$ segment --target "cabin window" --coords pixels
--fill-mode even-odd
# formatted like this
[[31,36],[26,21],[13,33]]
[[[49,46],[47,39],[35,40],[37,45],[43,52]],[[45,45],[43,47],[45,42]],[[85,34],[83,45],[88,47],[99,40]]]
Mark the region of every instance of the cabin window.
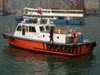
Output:
[[42,24],[46,24],[47,23],[47,19],[43,19],[39,22]]
[[28,13],[28,9],[25,9],[25,14],[27,14]]
[[40,31],[44,31],[44,27],[39,27],[40,29]]
[[36,12],[36,10],[32,10],[32,12]]
[[54,29],[55,29],[55,26],[50,26]]
[[30,12],[31,12],[31,10],[27,10]]
[[37,23],[37,19],[33,19],[33,23]]
[[35,27],[29,26],[29,32],[36,32],[36,31]]
[[34,12],[37,12],[37,10],[34,10]]
[[50,30],[50,27],[48,26],[46,26],[46,30]]
[[42,11],[45,13],[50,13],[50,11]]
[[54,18],[52,15],[51,18]]
[[28,19],[25,20],[26,23],[30,23]]
[[26,32],[28,32],[28,26],[26,26]]
[[21,25],[20,27],[19,25],[17,28],[17,31],[21,31],[22,29]]
[[31,18],[27,20],[27,23],[37,23],[37,19],[33,19]]

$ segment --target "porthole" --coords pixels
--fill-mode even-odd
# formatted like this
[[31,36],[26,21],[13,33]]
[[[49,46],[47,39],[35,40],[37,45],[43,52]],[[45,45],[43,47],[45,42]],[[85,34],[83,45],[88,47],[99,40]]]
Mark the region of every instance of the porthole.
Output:
[[42,36],[45,37],[45,35]]
[[59,39],[59,36],[57,36],[57,39]]

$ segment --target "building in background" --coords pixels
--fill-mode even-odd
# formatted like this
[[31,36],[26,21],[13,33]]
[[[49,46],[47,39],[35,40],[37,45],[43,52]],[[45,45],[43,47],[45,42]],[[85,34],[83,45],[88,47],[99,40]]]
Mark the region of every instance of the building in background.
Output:
[[19,10],[25,7],[29,7],[36,8],[40,7],[45,9],[46,8],[47,8],[52,9],[50,8],[55,9],[81,9],[85,10],[85,12],[89,14],[89,13],[92,14],[96,13],[100,8],[100,0],[9,0],[9,6],[11,10]]

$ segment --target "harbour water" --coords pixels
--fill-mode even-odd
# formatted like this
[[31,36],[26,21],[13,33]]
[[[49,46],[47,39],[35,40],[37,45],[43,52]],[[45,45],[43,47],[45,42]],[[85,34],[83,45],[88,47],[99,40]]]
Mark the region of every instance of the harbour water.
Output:
[[93,54],[83,56],[75,57],[70,57],[50,54],[46,54],[38,52],[33,52],[35,51],[30,52],[30,51],[14,47],[8,44],[8,42],[3,38],[2,33],[6,28],[10,28],[14,30],[16,26],[14,21],[15,15],[11,15],[9,16],[0,16],[0,75],[99,75],[100,73],[100,17],[93,16],[85,17],[85,25],[81,27],[83,33],[87,39],[94,40],[97,42],[97,46],[98,47],[94,48]]

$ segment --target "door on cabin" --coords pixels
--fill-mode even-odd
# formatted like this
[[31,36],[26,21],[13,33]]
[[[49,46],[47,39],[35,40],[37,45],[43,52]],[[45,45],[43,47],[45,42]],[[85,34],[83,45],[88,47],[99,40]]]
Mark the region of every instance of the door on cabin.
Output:
[[28,31],[28,26],[22,25],[22,34],[23,36],[27,35]]

